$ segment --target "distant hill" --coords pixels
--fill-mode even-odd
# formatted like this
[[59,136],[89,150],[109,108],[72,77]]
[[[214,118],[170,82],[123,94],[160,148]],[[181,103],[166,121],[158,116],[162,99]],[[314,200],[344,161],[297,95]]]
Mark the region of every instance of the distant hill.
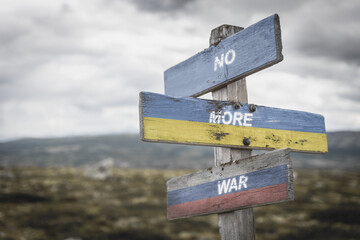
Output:
[[[106,158],[113,158],[116,167],[145,168],[156,168],[171,169],[182,168],[195,169],[213,166],[213,147],[208,147],[188,146],[182,145],[151,143],[142,142],[137,135],[122,134],[120,135],[110,135],[86,137],[53,138],[49,139],[34,139],[30,138],[2,143],[0,143],[0,166],[17,166],[21,165],[32,166],[85,166],[97,162]],[[315,154],[306,154],[292,153],[292,157],[295,167],[302,168],[315,168],[360,170],[360,132],[332,132],[328,134],[329,151],[327,155]]]

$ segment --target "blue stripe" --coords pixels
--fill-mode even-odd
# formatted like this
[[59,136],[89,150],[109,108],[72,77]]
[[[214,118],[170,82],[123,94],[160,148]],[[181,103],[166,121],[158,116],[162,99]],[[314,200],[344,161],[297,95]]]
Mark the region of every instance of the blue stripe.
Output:
[[278,166],[257,171],[245,174],[235,176],[223,179],[210,182],[168,192],[167,196],[167,200],[168,206],[209,198],[220,196],[218,192],[218,182],[221,181],[235,178],[238,180],[241,175],[247,177],[247,188],[242,187],[242,190],[232,191],[222,195],[254,189],[275,185],[288,182],[287,164]]
[[[221,112],[230,111],[231,113],[240,112],[244,115],[246,113],[250,113],[248,104],[243,105],[240,109],[234,109],[234,103],[226,101],[217,101],[192,98],[174,98],[159,94],[144,92],[142,93],[143,111],[143,116],[148,117],[178,120],[201,122],[208,123],[211,111],[223,111]],[[319,133],[326,133],[324,119],[322,115],[299,111],[290,110],[266,107],[258,105],[256,111],[251,114],[253,114],[251,123],[253,127],[284,130]]]

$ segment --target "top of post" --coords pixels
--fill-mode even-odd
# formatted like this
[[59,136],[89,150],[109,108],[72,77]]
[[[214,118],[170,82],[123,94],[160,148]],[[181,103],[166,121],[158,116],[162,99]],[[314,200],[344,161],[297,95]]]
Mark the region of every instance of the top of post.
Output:
[[209,41],[209,46],[215,46],[218,44],[224,39],[244,29],[244,28],[237,26],[236,26],[224,24],[216,28],[214,28],[211,32],[210,38]]

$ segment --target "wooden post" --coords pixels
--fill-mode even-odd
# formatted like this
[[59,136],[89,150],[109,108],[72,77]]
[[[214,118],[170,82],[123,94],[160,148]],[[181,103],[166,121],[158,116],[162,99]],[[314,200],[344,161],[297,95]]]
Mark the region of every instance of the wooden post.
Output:
[[[254,216],[252,207],[247,209],[234,211],[226,213],[218,214],[218,222],[220,235],[222,240],[255,240]],[[248,103],[246,83],[246,79],[244,78],[230,84],[225,87],[215,91],[212,94],[214,100],[225,100],[243,103]],[[214,147],[215,166],[237,159],[245,158],[251,156],[251,150],[243,150],[228,148]],[[227,25],[223,25],[212,30],[210,38],[210,46],[219,44],[218,43],[223,39],[243,29],[240,27]]]

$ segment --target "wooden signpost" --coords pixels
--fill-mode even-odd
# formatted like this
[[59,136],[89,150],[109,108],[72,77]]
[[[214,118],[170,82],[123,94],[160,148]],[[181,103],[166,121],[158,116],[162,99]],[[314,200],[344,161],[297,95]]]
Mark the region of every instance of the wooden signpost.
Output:
[[175,219],[205,214],[225,212],[242,208],[259,206],[287,201],[294,199],[293,186],[293,175],[289,149],[282,149],[267,153],[238,160],[194,173],[172,179],[167,182],[168,219]]
[[283,57],[281,53],[282,48],[279,19],[278,15],[275,14],[225,39],[215,46],[212,46],[183,62],[165,71],[164,76],[165,90],[165,94],[171,96],[178,97],[199,96],[207,92],[218,89],[232,82],[265,68],[282,61]]
[[159,94],[142,92],[140,95],[140,103],[141,137],[145,141],[199,145],[237,147],[252,149],[271,149],[290,148],[295,151],[304,152],[327,152],[327,143],[324,119],[321,115],[298,111],[281,109],[237,103],[236,102],[207,100],[194,98],[174,98]]
[[[209,48],[185,61],[165,71],[165,95],[144,92],[140,93],[140,127],[141,137],[143,141],[214,146],[215,166],[211,168],[169,180],[167,184],[168,192],[168,220],[214,213],[218,212],[220,239],[255,239],[253,207],[294,200],[292,163],[289,155],[290,151],[321,153],[327,153],[327,143],[324,119],[321,115],[291,110],[287,110],[248,104],[245,76],[253,73],[279,62],[283,59],[280,31],[279,17],[275,14],[243,30],[239,27],[224,25],[212,31]],[[251,156],[251,149],[279,149],[262,155]],[[213,90],[213,100],[208,100],[193,98]]]

